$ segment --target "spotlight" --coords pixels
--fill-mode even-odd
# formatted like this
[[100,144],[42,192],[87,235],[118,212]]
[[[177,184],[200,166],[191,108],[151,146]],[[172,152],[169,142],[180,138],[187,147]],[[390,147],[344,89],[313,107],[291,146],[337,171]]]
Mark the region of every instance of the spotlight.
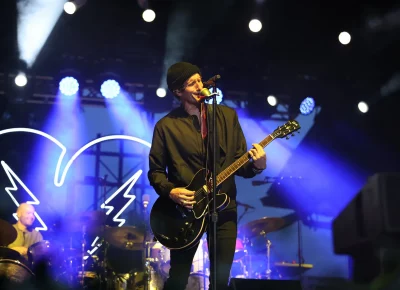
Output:
[[271,95],[267,97],[267,101],[270,106],[276,106],[277,104],[277,100],[275,96]]
[[112,79],[111,79],[104,81],[101,86],[100,90],[103,97],[110,99],[114,98],[118,96],[120,92],[120,86],[118,82]]
[[59,85],[59,89],[63,95],[67,96],[71,96],[77,93],[79,89],[79,84],[77,80],[75,78],[68,76],[69,77],[65,77],[60,81]]
[[315,102],[313,98],[311,97],[307,97],[301,102],[300,106],[300,110],[301,114],[306,115],[312,113],[315,107]]
[[22,87],[26,85],[27,83],[27,78],[25,74],[26,73],[19,73],[15,78],[15,84],[20,87]]
[[147,22],[151,22],[155,20],[156,15],[154,11],[150,9],[146,9],[142,14],[142,16],[143,20]]
[[[217,104],[220,104],[223,100],[223,94],[222,92],[218,87],[216,91],[217,93],[216,98]],[[209,99],[205,101],[207,104],[212,104],[213,102],[213,98]],[[212,94],[214,92],[214,88],[212,87],[209,89]]]
[[158,88],[156,92],[157,96],[161,98],[165,97],[166,95],[166,90],[163,88]]
[[64,5],[64,10],[66,13],[71,15],[75,13],[77,8],[75,4],[76,3],[70,2],[66,2]]
[[256,19],[252,19],[249,23],[249,28],[252,32],[256,33],[260,31],[262,28],[262,24],[260,20]]
[[349,44],[351,40],[351,36],[348,32],[344,31],[339,34],[338,38],[341,44],[345,45]]
[[363,101],[360,101],[358,104],[358,108],[360,112],[365,113],[367,113],[369,109],[369,107],[367,103]]

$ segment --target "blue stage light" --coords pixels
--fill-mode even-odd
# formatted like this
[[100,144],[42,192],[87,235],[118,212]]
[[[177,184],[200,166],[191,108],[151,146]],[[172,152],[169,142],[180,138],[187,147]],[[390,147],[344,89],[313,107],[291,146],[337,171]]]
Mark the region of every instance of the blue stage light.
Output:
[[71,96],[77,93],[79,89],[79,84],[77,80],[75,78],[71,77],[65,77],[60,81],[59,85],[59,89],[63,95],[67,96]]
[[[223,100],[223,95],[222,91],[218,88],[217,89],[217,94],[216,98],[217,104],[220,104]],[[212,104],[213,102],[213,98],[210,99],[205,101],[207,104]],[[213,87],[209,88],[209,90],[212,94],[214,92],[213,89]]]
[[306,115],[312,113],[315,107],[315,102],[313,98],[311,97],[307,97],[301,102],[300,106],[300,110],[301,114]]
[[118,82],[114,80],[110,79],[102,83],[100,91],[103,96],[104,97],[110,99],[115,98],[120,92],[120,86]]

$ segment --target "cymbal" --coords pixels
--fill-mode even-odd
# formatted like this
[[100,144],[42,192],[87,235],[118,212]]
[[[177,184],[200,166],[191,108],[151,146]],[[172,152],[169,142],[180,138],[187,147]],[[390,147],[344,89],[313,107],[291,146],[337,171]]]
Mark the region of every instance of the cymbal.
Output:
[[143,248],[144,237],[144,233],[136,228],[138,227],[130,226],[126,226],[122,227],[106,227],[104,234],[104,239],[113,246],[121,249],[130,250],[142,250]]
[[66,218],[62,223],[62,228],[61,226],[62,231],[73,233],[76,232],[81,232],[84,230],[87,232],[93,233],[101,231],[101,227],[105,224],[106,217],[105,213],[101,211],[85,211]]
[[17,237],[17,232],[13,225],[4,220],[0,219],[0,246],[7,246],[13,242],[14,242]]
[[264,235],[271,232],[275,231],[283,227],[285,223],[284,219],[280,218],[272,217],[263,217],[263,218],[256,220],[250,222],[246,224],[239,228],[240,234],[244,234],[245,235],[249,238],[251,238],[255,237],[259,235]]

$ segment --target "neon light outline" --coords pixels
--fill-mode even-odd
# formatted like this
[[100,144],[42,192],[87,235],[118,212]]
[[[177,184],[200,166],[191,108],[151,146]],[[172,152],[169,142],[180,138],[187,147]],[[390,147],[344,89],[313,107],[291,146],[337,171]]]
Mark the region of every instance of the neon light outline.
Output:
[[[12,187],[5,187],[5,190],[9,195],[17,207],[18,208],[20,204],[15,198],[10,191],[14,191],[18,190],[18,186],[16,184],[14,180],[15,179],[19,184],[30,196],[33,200],[34,201],[27,201],[28,204],[37,205],[41,204],[40,203],[40,202],[36,197],[29,189],[13,171],[4,161],[1,161],[1,164],[4,170],[7,175],[9,180],[12,185]],[[42,226],[41,228],[38,227],[34,228],[38,231],[43,230],[43,231],[47,231],[48,230],[47,226],[43,221],[36,211],[35,210],[34,216],[35,214],[35,217],[39,222]],[[18,220],[18,219],[15,213],[13,215],[16,220]]]
[[67,163],[60,177],[60,170],[62,162],[67,151],[66,147],[62,143],[52,136],[42,131],[34,129],[26,128],[12,128],[8,129],[0,130],[0,135],[11,133],[21,133],[23,132],[36,134],[44,137],[50,140],[60,147],[62,151],[60,155],[57,163],[55,172],[54,181],[55,186],[60,187],[64,184],[66,175],[74,160],[83,152],[90,147],[96,144],[104,141],[117,140],[128,140],[137,142],[149,147],[150,148],[152,144],[146,141],[136,137],[124,135],[112,135],[104,136],[89,142],[79,149],[71,158]]
[[[54,181],[55,186],[60,187],[64,184],[66,175],[74,160],[78,158],[80,154],[90,147],[96,144],[104,141],[117,140],[128,140],[137,142],[146,146],[151,147],[150,143],[146,141],[136,137],[124,135],[110,135],[101,137],[97,139],[91,141],[87,143],[76,152],[70,159],[67,163],[62,173],[61,178],[57,178],[60,176],[60,170],[62,162],[67,151],[66,147],[59,141],[54,137],[42,131],[34,129],[26,128],[20,127],[22,128],[13,128],[5,129],[0,131],[0,135],[11,133],[30,133],[39,135],[48,139],[60,147],[61,153],[58,159],[55,172]],[[114,216],[113,221],[118,222],[124,224],[126,220],[117,219],[122,212],[133,202],[136,196],[129,196],[126,191],[123,197],[131,198],[123,208]],[[134,183],[129,186],[129,190],[131,189],[136,181],[140,176],[143,171],[138,172],[128,180]],[[108,199],[107,203],[113,198],[124,188],[128,182],[126,182],[121,188],[117,190],[118,193],[114,193],[111,198]],[[19,205],[15,198],[7,191],[8,193],[15,203]],[[21,185],[25,186],[24,189],[28,190],[27,188],[17,176],[17,179]],[[40,204],[39,200],[35,197],[34,197],[36,204]],[[38,220],[42,221],[40,217],[35,215],[38,219]],[[46,228],[43,230],[47,230],[47,226],[43,223]],[[32,197],[35,196],[28,191]],[[10,181],[14,184],[9,176]],[[138,175],[136,179],[137,173]]]
[[108,215],[114,210],[114,206],[108,206],[107,204],[112,200],[123,190],[127,187],[123,196],[126,198],[130,198],[130,199],[113,218],[114,223],[115,222],[119,222],[121,223],[117,226],[120,227],[127,221],[124,219],[118,219],[118,218],[132,202],[136,199],[136,195],[130,195],[129,193],[136,182],[141,175],[143,171],[139,170],[128,180],[109,197],[101,206],[102,209],[107,209],[106,215]]

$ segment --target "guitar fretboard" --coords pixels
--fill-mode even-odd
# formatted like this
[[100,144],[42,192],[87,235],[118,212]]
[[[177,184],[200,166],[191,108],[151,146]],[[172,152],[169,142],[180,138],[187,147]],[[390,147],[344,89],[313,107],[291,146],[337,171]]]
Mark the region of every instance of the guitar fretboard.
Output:
[[[225,169],[219,174],[217,175],[216,182],[217,187],[245,164],[249,161],[249,156],[248,152],[247,152]],[[260,146],[264,148],[265,147],[276,138],[275,134],[273,133],[272,133],[262,140],[259,144]]]

